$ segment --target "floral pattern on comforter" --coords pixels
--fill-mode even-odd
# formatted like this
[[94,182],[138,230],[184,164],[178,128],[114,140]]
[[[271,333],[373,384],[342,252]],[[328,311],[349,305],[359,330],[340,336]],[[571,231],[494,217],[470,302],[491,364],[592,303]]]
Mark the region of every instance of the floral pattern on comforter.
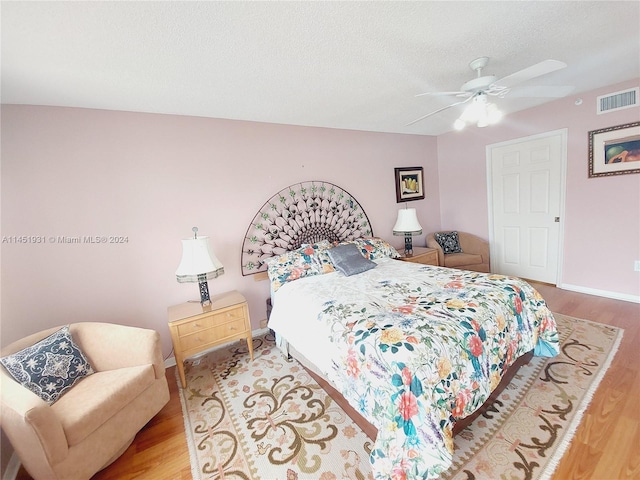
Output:
[[315,321],[323,322],[340,357],[333,359],[333,371],[326,374],[348,400],[378,429],[378,436],[370,458],[376,479],[412,479],[435,478],[451,464],[453,445],[452,427],[455,421],[472,413],[484,402],[499,383],[505,370],[520,356],[535,348],[538,355],[555,356],[558,352],[558,337],[554,318],[543,299],[533,287],[518,278],[413,264],[386,259],[379,261],[378,268],[350,278],[334,275],[333,282],[313,284],[313,295],[329,295]]

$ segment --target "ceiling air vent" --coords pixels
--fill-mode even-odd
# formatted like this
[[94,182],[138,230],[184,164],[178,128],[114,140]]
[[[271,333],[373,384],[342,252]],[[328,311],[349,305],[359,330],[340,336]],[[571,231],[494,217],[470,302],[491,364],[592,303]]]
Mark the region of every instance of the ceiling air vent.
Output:
[[597,114],[601,114],[637,106],[639,101],[639,94],[640,88],[633,88],[597,97]]

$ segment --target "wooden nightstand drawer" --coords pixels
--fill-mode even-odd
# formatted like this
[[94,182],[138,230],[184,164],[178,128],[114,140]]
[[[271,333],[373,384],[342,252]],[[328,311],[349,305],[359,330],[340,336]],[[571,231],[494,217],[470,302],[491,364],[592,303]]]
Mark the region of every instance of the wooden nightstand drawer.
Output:
[[210,327],[210,329],[201,330],[187,335],[181,336],[179,339],[179,344],[182,351],[185,352],[190,350],[196,348],[207,345],[216,341],[217,337],[216,337],[214,329]]
[[204,316],[198,319],[177,325],[177,330],[179,338],[185,337],[194,333],[208,328],[212,328],[215,324],[213,316]]
[[240,306],[229,309],[221,313],[214,313],[207,315],[199,315],[196,319],[182,323],[177,326],[178,336],[181,338],[203,330],[211,328],[231,322],[242,326],[242,329],[237,329],[237,325],[230,330],[245,331],[244,325],[245,319],[243,306],[241,304]]
[[218,325],[229,322],[238,322],[236,321],[244,322],[244,308],[242,306],[228,310],[223,313],[218,313],[213,315],[213,321],[215,325]]
[[418,247],[413,247],[413,255],[410,257],[406,257],[404,256],[398,259],[400,260],[415,263],[438,266],[439,264],[438,259],[437,250],[432,248]]
[[243,317],[229,322],[217,325],[213,328],[215,335],[216,339],[222,339],[240,334],[246,331],[245,321]]

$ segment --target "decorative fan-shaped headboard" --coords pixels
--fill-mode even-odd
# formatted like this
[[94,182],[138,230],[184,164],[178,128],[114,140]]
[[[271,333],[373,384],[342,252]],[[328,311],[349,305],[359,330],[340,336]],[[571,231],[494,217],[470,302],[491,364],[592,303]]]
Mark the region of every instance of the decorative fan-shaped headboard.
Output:
[[266,271],[265,261],[270,258],[298,248],[303,244],[313,243],[326,239],[330,241],[352,240],[356,238],[374,236],[366,214],[360,205],[348,192],[333,184],[321,181],[308,181],[289,186],[276,194],[264,204],[252,221],[245,236],[242,251],[242,272],[244,276]]

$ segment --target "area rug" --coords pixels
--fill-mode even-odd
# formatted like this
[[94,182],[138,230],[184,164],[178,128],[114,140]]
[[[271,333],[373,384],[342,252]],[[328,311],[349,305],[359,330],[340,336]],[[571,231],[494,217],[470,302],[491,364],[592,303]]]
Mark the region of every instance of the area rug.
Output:
[[[372,443],[359,428],[295,360],[286,360],[275,346],[271,334],[254,337],[254,362],[250,360],[245,343],[232,344],[185,363],[187,389],[179,388],[194,479],[261,480],[301,480],[372,479],[368,458]],[[567,448],[584,411],[615,354],[623,334],[621,329],[555,313],[562,345],[560,355],[552,359],[536,358],[522,368],[488,411],[455,437],[454,465],[440,477],[446,479],[549,479]]]

